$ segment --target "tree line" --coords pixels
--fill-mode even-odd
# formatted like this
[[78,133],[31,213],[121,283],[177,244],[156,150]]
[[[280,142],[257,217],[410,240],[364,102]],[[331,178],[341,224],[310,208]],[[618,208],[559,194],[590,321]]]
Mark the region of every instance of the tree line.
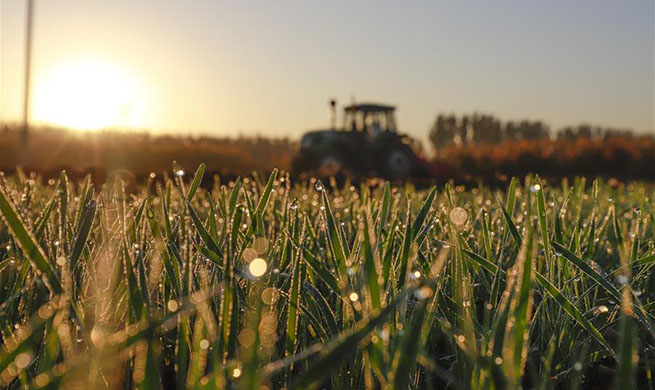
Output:
[[[541,121],[537,120],[502,121],[492,115],[473,113],[475,114],[458,116],[439,114],[429,132],[429,139],[432,145],[437,151],[449,146],[480,144],[498,144],[508,141],[535,140],[550,138],[551,132],[548,126]],[[569,126],[555,131],[555,138],[559,140],[573,140],[581,138],[597,138],[624,137],[631,138],[635,135],[631,130],[610,128],[582,124],[577,126]]]

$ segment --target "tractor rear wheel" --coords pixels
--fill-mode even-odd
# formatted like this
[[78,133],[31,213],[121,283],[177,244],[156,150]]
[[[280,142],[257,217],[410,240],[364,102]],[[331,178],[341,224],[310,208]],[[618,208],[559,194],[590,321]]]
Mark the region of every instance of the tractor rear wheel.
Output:
[[385,161],[383,161],[383,169],[382,171],[383,175],[390,179],[404,179],[412,176],[415,169],[415,158],[412,152],[409,148],[401,146],[397,146],[390,149],[386,154]]

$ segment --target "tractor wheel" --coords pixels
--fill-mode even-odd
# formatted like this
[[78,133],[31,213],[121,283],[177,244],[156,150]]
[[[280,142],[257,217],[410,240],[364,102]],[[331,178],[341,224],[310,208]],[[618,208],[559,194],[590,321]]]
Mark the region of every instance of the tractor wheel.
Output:
[[317,169],[317,174],[321,177],[331,177],[336,176],[343,171],[343,165],[342,160],[339,156],[335,155],[327,155],[319,160],[319,165]]
[[390,179],[403,179],[411,177],[413,175],[415,168],[415,159],[413,153],[405,147],[395,147],[386,153],[386,158],[383,164],[384,168],[382,171],[385,176]]

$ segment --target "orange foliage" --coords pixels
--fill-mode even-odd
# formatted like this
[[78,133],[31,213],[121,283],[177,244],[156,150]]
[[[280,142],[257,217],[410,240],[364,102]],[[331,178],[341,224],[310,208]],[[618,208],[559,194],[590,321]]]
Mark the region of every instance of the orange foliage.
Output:
[[548,139],[513,141],[509,141],[496,145],[485,144],[481,145],[451,146],[441,151],[439,161],[449,165],[454,172],[481,178],[496,177],[500,175],[513,176],[520,176],[530,173],[537,173],[549,177],[569,177],[579,175],[594,177],[599,176],[625,178],[655,179],[655,138],[646,136],[640,137],[624,137],[618,136],[603,138],[580,138],[572,140],[552,140]]
[[[220,138],[203,136],[199,137],[162,135],[152,135],[145,133],[119,132],[102,131],[98,132],[77,132],[58,129],[36,129],[30,134],[28,169],[46,173],[65,169],[72,173],[92,172],[97,175],[105,175],[115,170],[128,170],[138,177],[154,172],[170,171],[173,159],[188,170],[194,170],[202,162],[206,163],[208,172],[245,175],[257,171],[269,171],[275,168],[288,169],[296,148],[295,143],[287,139],[272,139],[261,137]],[[19,129],[6,126],[0,130],[0,170],[12,172],[19,163]]]

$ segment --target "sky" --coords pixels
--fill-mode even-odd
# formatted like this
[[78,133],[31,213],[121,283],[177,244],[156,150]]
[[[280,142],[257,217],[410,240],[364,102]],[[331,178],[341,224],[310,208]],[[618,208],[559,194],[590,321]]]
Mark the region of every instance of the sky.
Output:
[[[654,4],[653,0],[507,1],[330,1],[153,1],[35,0],[31,121],[81,128],[114,127],[189,134],[299,136],[306,130],[329,126],[328,99],[335,98],[340,106],[354,101],[371,101],[396,105],[399,129],[423,140],[438,113],[466,114],[476,112],[492,114],[504,120],[519,119],[542,120],[553,128],[584,123],[650,132],[655,131],[655,61]],[[19,121],[22,113],[25,24],[25,0],[0,0],[0,121]]]

